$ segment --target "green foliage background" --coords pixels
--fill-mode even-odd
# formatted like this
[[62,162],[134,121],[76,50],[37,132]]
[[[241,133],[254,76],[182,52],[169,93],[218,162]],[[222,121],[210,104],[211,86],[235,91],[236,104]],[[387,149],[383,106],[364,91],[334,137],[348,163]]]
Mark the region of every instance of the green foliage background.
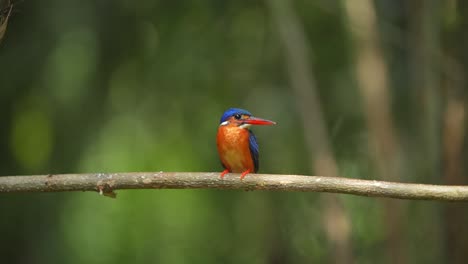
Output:
[[[261,160],[260,173],[311,174],[301,121],[285,67],[284,53],[268,8],[263,1],[127,1],[27,0],[16,5],[0,50],[0,175],[97,172],[146,171],[221,171],[215,147],[215,137],[219,118],[227,107],[242,107],[261,117],[277,121],[277,126],[254,129],[259,140]],[[119,191],[117,199],[102,198],[95,193],[6,194],[0,195],[0,248],[2,263],[318,263],[330,261],[334,253],[325,236],[318,194],[199,190],[140,190],[136,191]],[[325,115],[341,174],[347,177],[379,179],[373,172],[368,149],[368,134],[359,91],[353,74],[351,32],[344,20],[343,2],[339,1],[298,1],[293,3],[305,28],[313,53],[311,57]],[[408,87],[408,49],[394,44],[393,37],[386,28],[389,24],[405,33],[407,18],[405,1],[376,1],[385,52],[390,68],[394,114],[410,165],[403,181],[438,183],[442,182],[424,156],[418,124],[418,98],[414,87]],[[449,253],[444,246],[443,206],[435,202],[406,202],[404,240],[409,242],[409,260],[413,263],[441,263]],[[387,246],[381,199],[339,195],[350,217],[353,252],[358,263],[393,263],[382,259]]]

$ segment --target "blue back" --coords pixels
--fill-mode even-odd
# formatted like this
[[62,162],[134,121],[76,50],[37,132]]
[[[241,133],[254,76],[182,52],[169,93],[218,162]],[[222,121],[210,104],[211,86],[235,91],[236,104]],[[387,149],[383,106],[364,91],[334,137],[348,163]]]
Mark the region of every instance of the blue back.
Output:
[[228,120],[230,117],[236,114],[247,115],[251,116],[252,114],[248,111],[243,109],[235,108],[230,108],[224,112],[220,120],[220,124],[221,123]]
[[249,146],[251,155],[253,160],[254,166],[254,171],[255,173],[258,171],[259,167],[259,147],[257,143],[256,138],[254,134],[250,129],[249,131]]

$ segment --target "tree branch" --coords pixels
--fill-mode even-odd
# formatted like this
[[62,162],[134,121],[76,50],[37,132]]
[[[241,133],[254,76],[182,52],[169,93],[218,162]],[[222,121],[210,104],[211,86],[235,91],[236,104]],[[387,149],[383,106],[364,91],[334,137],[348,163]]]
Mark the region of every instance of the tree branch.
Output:
[[125,189],[230,189],[284,191],[317,192],[343,193],[364,196],[383,197],[403,199],[453,201],[468,201],[468,186],[458,186],[402,183],[333,177],[267,174],[250,174],[243,181],[239,180],[239,174],[228,174],[223,180],[219,178],[219,173],[201,172],[172,172],[138,173],[104,173],[41,175],[27,176],[8,176],[0,177],[0,193],[23,192],[53,192],[76,191],[95,191],[112,196],[114,190]]

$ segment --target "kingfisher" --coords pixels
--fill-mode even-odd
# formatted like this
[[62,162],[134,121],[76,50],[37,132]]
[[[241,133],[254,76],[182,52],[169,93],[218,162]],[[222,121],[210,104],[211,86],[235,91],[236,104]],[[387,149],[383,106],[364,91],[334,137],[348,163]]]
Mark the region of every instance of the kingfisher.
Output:
[[221,162],[225,170],[220,174],[221,180],[228,172],[241,173],[240,179],[242,180],[248,173],[256,173],[259,168],[259,148],[254,133],[250,130],[250,126],[255,125],[275,125],[276,123],[272,121],[255,117],[247,110],[236,108],[230,108],[224,112],[221,118],[217,134],[217,147]]

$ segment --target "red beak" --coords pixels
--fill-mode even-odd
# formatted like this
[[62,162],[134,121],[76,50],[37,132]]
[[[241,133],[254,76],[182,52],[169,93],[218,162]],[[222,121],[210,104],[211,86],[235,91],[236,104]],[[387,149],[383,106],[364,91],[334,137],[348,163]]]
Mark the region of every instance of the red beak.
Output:
[[276,122],[260,118],[257,118],[252,116],[247,119],[246,119],[242,121],[246,124],[255,125],[275,125],[276,123]]

